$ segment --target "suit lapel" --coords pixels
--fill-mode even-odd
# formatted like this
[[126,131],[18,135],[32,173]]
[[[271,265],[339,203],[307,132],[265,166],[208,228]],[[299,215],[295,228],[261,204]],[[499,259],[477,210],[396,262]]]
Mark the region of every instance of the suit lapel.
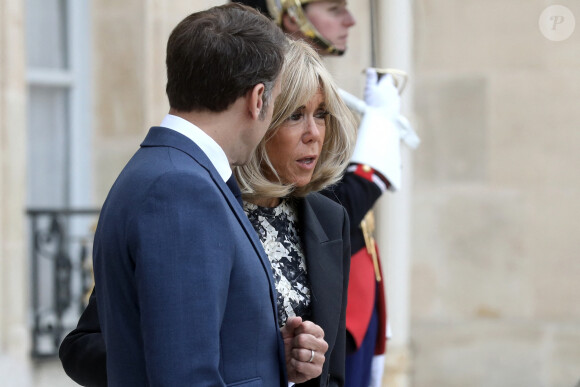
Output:
[[266,273],[270,287],[270,295],[274,308],[274,316],[278,325],[276,309],[276,295],[271,266],[256,233],[234,195],[223,180],[209,159],[205,154],[195,143],[185,136],[177,132],[167,128],[159,127],[152,127],[141,145],[143,147],[163,146],[175,148],[187,154],[201,166],[208,171],[213,181],[220,190],[225,198],[252,244],[261,262],[262,266]]
[[315,212],[315,203],[307,197],[302,200],[299,206],[299,211],[301,222],[301,233],[307,264],[311,293],[311,301],[312,319],[325,330],[325,337],[336,337],[336,332],[340,318],[342,287],[342,280],[334,281],[329,279],[343,278],[342,267],[342,241],[334,241],[329,239],[320,223],[319,216],[325,216],[319,212]]

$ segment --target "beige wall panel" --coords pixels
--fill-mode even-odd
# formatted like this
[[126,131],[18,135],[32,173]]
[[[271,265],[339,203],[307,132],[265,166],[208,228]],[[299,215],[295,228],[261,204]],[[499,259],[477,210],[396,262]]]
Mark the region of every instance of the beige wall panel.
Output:
[[422,140],[421,147],[414,153],[415,177],[417,189],[426,184],[442,184],[458,182],[473,182],[482,181],[486,176],[486,158],[488,153],[486,140],[487,122],[487,79],[477,76],[470,77],[452,76],[427,76],[418,78],[415,85],[415,110],[420,113],[418,129]]
[[467,72],[482,69],[515,68],[536,68],[541,66],[544,60],[542,48],[546,42],[538,27],[539,16],[546,5],[544,1],[517,0],[493,0],[489,1],[471,0],[450,0],[443,3],[426,0],[416,1],[417,70],[427,72],[436,71],[453,72]]
[[520,321],[498,323],[492,320],[488,322],[458,324],[440,324],[436,326],[414,325],[413,330],[417,341],[414,346],[415,350],[415,358],[418,364],[431,364],[431,367],[416,367],[413,377],[413,387],[445,386],[450,387],[478,386],[493,387],[519,386],[532,387],[574,387],[579,380],[577,359],[580,355],[577,344],[580,339],[580,328],[573,324],[550,324],[538,325]]
[[520,386],[530,387],[555,386],[546,383],[548,366],[542,353],[550,346],[545,341],[541,329],[531,324],[522,323],[500,324],[492,321],[477,323],[428,325],[418,324],[413,326],[415,341],[415,358],[417,365],[429,364],[429,367],[417,366],[413,376],[413,387],[431,387],[436,386],[455,387],[478,386],[493,387]]
[[[579,190],[562,190],[554,187],[534,191],[528,195],[525,224],[527,243],[529,247],[529,253],[526,258],[532,262],[531,280],[534,284],[534,315],[540,320],[564,322],[569,321],[574,321],[580,325],[580,303],[577,298],[580,293],[580,260],[578,254],[580,243],[580,230],[578,226],[578,219],[580,215]],[[580,358],[579,369],[580,374]]]
[[520,195],[515,192],[492,191],[480,186],[472,186],[431,191],[428,197],[415,200],[415,235],[421,235],[414,247],[412,310],[415,321],[460,321],[487,318],[529,318],[532,310],[533,287],[530,281],[530,262],[525,258],[528,253],[523,242],[524,207]]
[[[144,41],[145,21],[144,17],[145,13],[143,2],[136,0],[119,2],[93,2],[92,32],[93,36],[93,63],[94,83],[93,96],[94,136],[93,163],[95,170],[94,176],[95,204],[100,207],[115,178],[141,141],[146,130],[144,119],[145,113],[145,73],[146,61]],[[119,152],[120,147],[126,151]]]
[[143,133],[143,122],[144,68],[146,59],[144,49],[144,9],[141,1],[130,0],[121,2],[107,3],[96,2],[93,6],[94,14],[93,22],[95,91],[95,131],[97,138],[103,137]]
[[549,346],[545,352],[550,355],[547,364],[547,381],[546,386],[576,386],[580,379],[580,368],[577,361],[580,357],[580,346],[576,343],[580,342],[580,330],[577,324],[567,324],[565,325],[557,325],[548,327],[546,337],[548,338]]
[[28,305],[28,267],[26,257],[26,175],[27,171],[26,158],[27,153],[26,108],[26,63],[23,26],[24,26],[24,5],[17,1],[6,1],[0,5],[0,95],[0,311],[0,357],[5,355],[21,363],[26,359],[29,333],[27,329]]
[[504,1],[456,0],[445,2],[416,1],[416,59],[417,81],[414,90],[418,129],[423,140],[421,147],[415,154],[414,187],[412,302],[415,386],[574,386],[580,379],[580,303],[576,302],[580,293],[579,231],[578,227],[580,186],[577,169],[580,119],[580,99],[578,67],[580,63],[579,3],[571,1],[562,1],[576,16],[576,31],[567,41],[551,42],[541,34],[538,24],[540,13],[553,2],[516,0]]
[[577,127],[580,122],[580,74],[577,69],[563,71],[558,68],[548,71],[524,71],[494,75],[490,83],[490,126],[489,137],[490,151],[489,156],[490,178],[494,184],[531,188],[545,186],[580,189],[580,182],[576,166],[580,164],[580,154],[577,149],[580,142],[580,132]]
[[95,199],[99,207],[119,172],[138,147],[150,127],[159,124],[169,109],[165,90],[166,80],[165,55],[167,40],[174,27],[185,17],[191,13],[224,3],[223,1],[158,1],[146,2],[132,0],[124,2],[110,1],[105,3],[99,2],[93,3],[94,17],[93,21],[95,86],[94,90],[95,142],[94,158],[95,170]]
[[576,71],[580,66],[580,57],[578,54],[578,48],[580,45],[580,2],[576,2],[576,4],[570,5],[570,9],[574,9],[575,15],[576,29],[571,37],[564,41],[558,42],[554,42],[544,39],[542,43],[537,46],[543,51],[544,59],[543,66],[550,69],[568,71]]
[[580,36],[577,30],[567,41],[557,42],[550,41],[541,34],[538,24],[540,14],[549,5],[558,4],[568,7],[576,17],[577,29],[579,25],[580,3],[574,0],[563,0],[558,2],[537,0],[495,0],[482,2],[477,0],[449,0],[444,3],[427,0],[419,0],[415,2],[416,48],[416,66],[420,72],[441,71],[445,72],[454,71],[463,72],[467,71],[514,68],[519,69],[539,68],[553,63],[561,67],[572,67],[580,64],[577,52]]

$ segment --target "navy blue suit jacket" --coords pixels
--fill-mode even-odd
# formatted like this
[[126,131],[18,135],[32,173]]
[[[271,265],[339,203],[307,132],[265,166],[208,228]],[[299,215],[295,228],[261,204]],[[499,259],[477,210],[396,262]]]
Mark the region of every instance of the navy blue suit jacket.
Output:
[[[321,376],[296,386],[320,387],[325,386],[339,387],[344,385],[345,371],[345,326],[348,278],[350,262],[349,225],[347,216],[344,208],[319,194],[314,193],[298,200],[298,217],[300,224],[300,237],[303,243],[311,289],[311,320],[322,327],[325,333],[324,338],[329,345]],[[94,387],[106,386],[106,352],[99,324],[97,302],[93,290],[88,305],[80,319],[77,327],[64,340],[60,348],[60,356],[64,368],[68,375],[79,384]]]
[[286,382],[283,346],[277,323],[274,286],[269,262],[252,227],[242,209],[205,154],[191,141],[184,136],[166,128],[154,127],[121,173],[110,191],[101,211],[94,244],[94,265],[99,316],[107,352],[107,370],[109,386],[225,386],[284,386]]

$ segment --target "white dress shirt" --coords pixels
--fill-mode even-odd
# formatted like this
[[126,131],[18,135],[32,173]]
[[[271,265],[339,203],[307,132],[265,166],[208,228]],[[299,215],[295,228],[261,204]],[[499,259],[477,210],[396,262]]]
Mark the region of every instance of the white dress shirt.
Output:
[[177,132],[191,139],[195,144],[199,146],[209,159],[225,182],[231,177],[232,171],[225,153],[218,143],[202,130],[198,127],[190,122],[180,117],[173,115],[167,114],[159,126],[168,128]]

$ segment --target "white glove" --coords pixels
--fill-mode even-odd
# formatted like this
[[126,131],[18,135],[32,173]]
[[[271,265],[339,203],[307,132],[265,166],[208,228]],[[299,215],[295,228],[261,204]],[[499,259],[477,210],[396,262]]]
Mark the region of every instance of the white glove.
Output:
[[367,165],[371,167],[378,172],[390,182],[389,189],[396,192],[401,186],[401,156],[399,131],[396,125],[384,115],[382,109],[368,106],[359,127],[354,151],[351,160],[352,162]]
[[372,107],[379,108],[382,113],[391,120],[395,120],[400,113],[401,107],[401,99],[397,89],[394,85],[392,75],[388,74],[384,76],[378,82],[378,75],[375,69],[371,68],[366,69],[367,79],[364,94],[364,98],[367,106]]
[[383,175],[390,182],[390,189],[394,191],[399,189],[401,185],[401,166],[400,133],[396,121],[400,114],[400,97],[390,75],[385,76],[377,84],[377,74],[375,69],[368,69],[365,93],[366,109],[357,134],[357,140],[351,161],[368,165]]
[[[416,149],[419,145],[421,141],[420,139],[412,127],[408,119],[403,116],[404,115],[399,114],[396,119],[396,125],[399,131],[399,135],[401,139],[406,145],[412,149]],[[349,108],[355,112],[361,115],[365,114],[368,106],[364,101],[349,93],[342,89],[338,89],[339,94]]]

